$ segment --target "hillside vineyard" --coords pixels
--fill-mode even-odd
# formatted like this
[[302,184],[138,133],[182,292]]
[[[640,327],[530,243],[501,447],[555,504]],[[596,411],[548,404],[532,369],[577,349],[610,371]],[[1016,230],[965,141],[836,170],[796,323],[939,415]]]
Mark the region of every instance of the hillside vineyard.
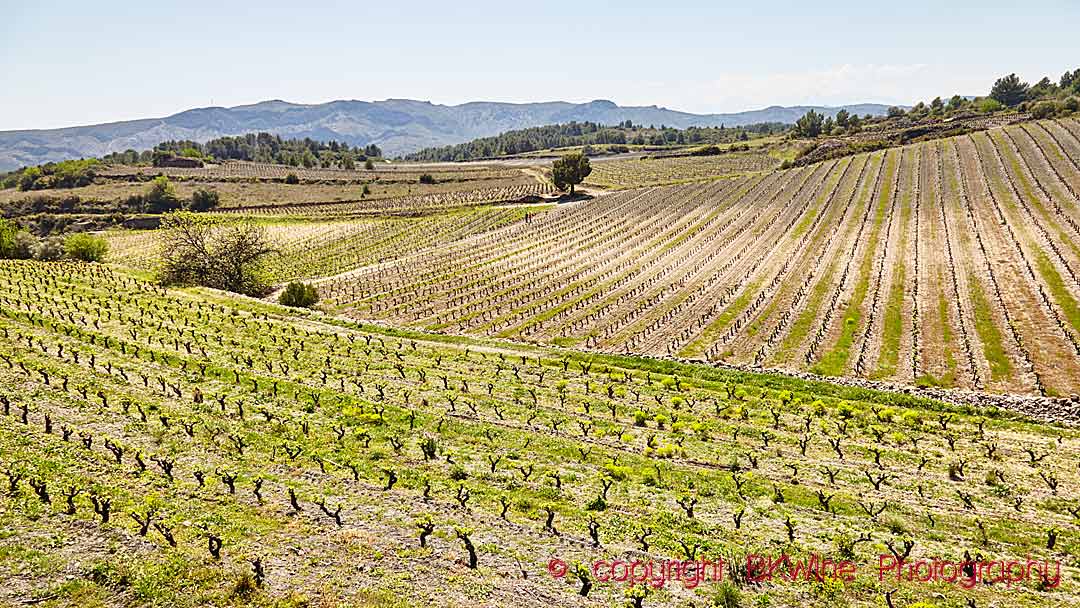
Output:
[[609,352],[672,355],[756,366],[805,369],[825,375],[852,375],[903,382],[1049,395],[1080,393],[1080,124],[1074,119],[1032,122],[875,152],[788,170],[756,173],[705,183],[630,190],[564,206],[541,216],[329,279],[319,285],[326,298],[355,318],[384,320],[434,330],[582,347]]
[[[392,588],[424,605],[449,598],[460,606],[491,573],[513,573],[513,586],[487,587],[486,600],[500,605],[547,606],[574,598],[578,591],[543,570],[550,556],[589,563],[625,554],[647,560],[743,557],[738,551],[768,553],[782,547],[835,552],[866,563],[881,554],[949,555],[959,544],[1050,561],[1057,535],[1071,533],[1078,508],[1065,489],[1077,487],[1077,433],[987,410],[984,415],[918,397],[666,362],[422,335],[353,324],[207,290],[169,291],[99,265],[7,261],[0,263],[0,441],[0,463],[20,538],[79,538],[79,552],[62,558],[113,589],[138,582],[138,597],[172,598],[191,590],[172,581],[198,577],[197,604],[212,603],[251,571],[256,585],[273,590],[335,583],[379,590],[374,598],[390,599],[383,572],[400,572]],[[626,588],[596,587],[587,605],[613,605]],[[787,173],[775,187],[827,177],[812,171]],[[670,583],[659,598],[692,600],[694,592]],[[774,586],[777,601],[798,602],[799,587]],[[848,174],[876,173],[878,161],[856,159]],[[621,197],[612,214],[650,192]],[[997,588],[972,590],[982,606]],[[1059,595],[1076,593],[1066,572]],[[1024,601],[1038,602],[1040,592],[1024,587]],[[771,187],[749,181],[724,187]]]

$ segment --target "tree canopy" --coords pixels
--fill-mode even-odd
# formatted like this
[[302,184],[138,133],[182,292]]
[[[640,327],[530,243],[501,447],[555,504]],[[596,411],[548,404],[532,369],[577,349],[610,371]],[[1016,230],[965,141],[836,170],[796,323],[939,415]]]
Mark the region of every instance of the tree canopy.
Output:
[[103,160],[113,163],[135,164],[151,162],[155,154],[165,154],[211,160],[239,160],[283,164],[296,166],[351,169],[355,167],[356,161],[382,157],[382,150],[375,144],[353,146],[332,140],[328,142],[314,140],[310,138],[296,139],[283,139],[279,136],[264,132],[217,138],[204,143],[187,140],[171,140],[160,143],[151,151],[140,153],[133,150],[107,155]]
[[1021,81],[1017,75],[1014,73],[998,79],[993,86],[990,93],[990,97],[1007,106],[1015,106],[1026,100],[1029,88],[1028,84]]
[[573,196],[575,185],[580,183],[590,174],[592,169],[588,158],[582,153],[574,152],[565,155],[553,163],[553,180],[557,188],[564,191],[569,185],[570,193]]
[[796,135],[803,137],[815,137],[822,132],[824,121],[823,115],[812,109],[796,121],[795,128]]
[[607,126],[592,122],[573,122],[508,131],[492,137],[487,137],[456,145],[429,148],[404,156],[405,161],[461,161],[504,156],[542,150],[577,146],[614,145],[641,145],[658,146],[709,143],[718,144],[749,140],[751,135],[766,135],[784,131],[787,127],[780,123],[763,123],[736,128],[714,127],[692,127],[680,130],[663,126],[659,128],[636,125],[629,120],[614,126]]
[[167,285],[199,285],[254,296],[263,295],[268,289],[261,272],[262,263],[274,250],[268,242],[263,227],[247,222],[223,223],[187,212],[179,212],[165,218],[162,226],[165,232],[159,281]]

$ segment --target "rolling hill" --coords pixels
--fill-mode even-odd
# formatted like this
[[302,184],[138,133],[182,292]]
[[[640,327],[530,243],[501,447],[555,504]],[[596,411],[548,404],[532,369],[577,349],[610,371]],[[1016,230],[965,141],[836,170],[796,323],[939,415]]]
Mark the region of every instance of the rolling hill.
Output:
[[[345,100],[312,105],[295,104],[277,100],[229,108],[215,107],[192,109],[171,116],[57,129],[8,131],[0,132],[0,170],[73,158],[96,156],[128,149],[146,150],[165,140],[182,139],[205,141],[217,137],[264,131],[284,136],[343,141],[351,145],[376,143],[390,156],[411,152],[425,147],[455,144],[520,128],[573,121],[592,121],[611,125],[628,119],[639,124],[667,125],[682,128],[693,126],[736,126],[764,122],[793,122],[811,108],[807,106],[785,107],[777,106],[739,113],[698,115],[655,106],[621,107],[610,101],[598,100],[580,104],[564,102],[523,103],[473,102],[452,106],[404,99],[393,99],[372,102]],[[882,115],[888,108],[880,104],[860,104],[843,107],[852,113]],[[834,114],[842,108],[818,108],[827,114]]]

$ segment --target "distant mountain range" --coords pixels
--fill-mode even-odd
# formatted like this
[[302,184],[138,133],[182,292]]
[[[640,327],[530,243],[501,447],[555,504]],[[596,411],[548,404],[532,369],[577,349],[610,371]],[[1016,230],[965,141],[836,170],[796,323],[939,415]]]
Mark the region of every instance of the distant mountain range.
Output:
[[692,126],[738,126],[762,122],[792,123],[811,108],[831,116],[843,108],[852,113],[882,115],[888,110],[885,104],[860,104],[838,107],[797,106],[793,107],[772,106],[765,109],[725,114],[692,114],[655,106],[622,107],[604,99],[578,104],[563,102],[522,103],[474,102],[451,106],[412,100],[394,99],[382,101],[335,101],[316,105],[295,104],[277,100],[229,108],[215,107],[188,110],[171,116],[57,129],[0,131],[0,170],[67,159],[99,156],[128,149],[145,150],[165,140],[191,139],[200,142],[223,136],[265,131],[282,136],[342,141],[354,146],[375,143],[390,157],[430,147],[461,143],[515,129],[574,121],[591,121],[610,125],[630,119],[637,124],[684,128]]

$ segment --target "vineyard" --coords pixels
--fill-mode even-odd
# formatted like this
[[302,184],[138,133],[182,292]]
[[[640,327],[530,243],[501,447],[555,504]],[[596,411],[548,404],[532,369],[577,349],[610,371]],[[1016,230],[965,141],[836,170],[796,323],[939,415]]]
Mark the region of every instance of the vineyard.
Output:
[[[0,602],[45,605],[375,605],[655,606],[724,601],[724,605],[870,605],[882,597],[903,606],[932,597],[946,605],[990,605],[1007,593],[1002,586],[877,580],[878,556],[960,559],[964,553],[1001,559],[1064,561],[1059,583],[1031,581],[1008,590],[1009,606],[1077,605],[1080,435],[1073,429],[1029,422],[997,410],[974,410],[905,395],[647,359],[578,352],[379,328],[204,290],[167,290],[100,265],[2,261],[0,268],[0,483]],[[722,581],[692,587],[670,580],[663,588],[599,580],[586,566],[554,579],[548,560],[590,564],[602,559],[691,560],[730,560]],[[721,184],[708,200],[820,181],[842,193],[850,182],[910,179],[905,157],[854,159],[844,165]],[[743,558],[749,552],[806,556],[818,551],[870,566],[853,581],[750,582]],[[617,216],[646,192],[614,197],[605,210]],[[691,202],[673,202],[656,212],[662,224]],[[826,206],[825,197],[804,192],[795,197]],[[971,142],[981,152],[1003,141]]]
[[[359,319],[377,319],[441,332],[492,336],[618,353],[673,355],[754,366],[807,370],[826,376],[854,376],[914,384],[1065,397],[1080,392],[1080,124],[1075,119],[1026,123],[849,157],[782,171],[742,173],[723,180],[621,191],[557,209],[528,224],[514,224],[321,282],[320,289],[335,309]],[[622,165],[622,161],[596,165],[593,174]],[[629,166],[658,161],[625,161]]]
[[480,185],[473,184],[458,190],[383,198],[365,198],[327,202],[286,202],[278,204],[258,204],[251,206],[232,206],[221,211],[246,216],[266,217],[274,216],[333,217],[352,217],[366,215],[399,214],[414,215],[501,203],[536,203],[543,197],[554,194],[554,186],[529,178],[524,181],[516,181],[508,184]]
[[[173,168],[108,166],[100,170],[91,184],[73,188],[59,188],[24,192],[13,188],[0,191],[0,206],[26,214],[54,210],[60,213],[107,214],[110,209],[124,209],[151,189],[150,180],[158,176],[168,177],[170,188],[181,201],[191,200],[198,191],[213,191],[218,197],[218,210],[247,215],[344,217],[423,214],[496,203],[537,202],[538,198],[555,194],[550,184],[523,170],[495,165],[381,165],[375,170],[349,171],[326,169],[306,169],[281,165],[240,162],[230,162],[198,168]],[[296,176],[297,183],[287,183],[289,174]]]
[[[372,264],[378,264],[522,220],[548,210],[552,206],[515,206],[511,207],[484,207],[465,211],[425,215],[415,218],[380,218],[328,221],[302,220],[269,220],[261,222],[269,242],[276,250],[264,268],[269,284],[279,284],[294,280],[309,279],[334,275]],[[110,246],[110,261],[134,269],[153,271],[160,257],[161,239],[157,230],[117,230],[106,233]]]
[[630,159],[596,163],[586,183],[604,188],[629,188],[718,179],[774,169],[780,165],[780,161],[762,149],[749,152],[734,152],[710,156],[690,156]]
[[518,176],[518,171],[490,165],[460,165],[437,164],[429,165],[380,163],[371,170],[352,170],[294,167],[286,165],[240,161],[230,161],[196,168],[160,167],[113,165],[99,172],[102,177],[119,180],[144,180],[161,174],[174,179],[193,179],[207,181],[251,180],[262,181],[282,181],[290,174],[294,174],[303,182],[345,182],[360,183],[385,180],[414,181],[423,173],[431,174],[437,181],[492,179],[502,179]]

